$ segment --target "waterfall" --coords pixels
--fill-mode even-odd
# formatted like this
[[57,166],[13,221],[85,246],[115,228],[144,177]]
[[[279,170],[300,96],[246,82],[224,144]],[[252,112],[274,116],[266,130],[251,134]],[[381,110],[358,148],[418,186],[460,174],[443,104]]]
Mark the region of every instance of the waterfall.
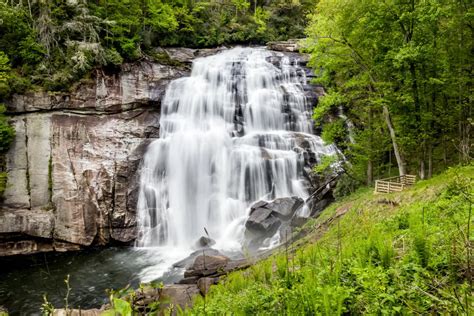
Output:
[[293,58],[261,48],[234,48],[209,57],[194,60],[190,77],[178,79],[170,83],[162,103],[160,126],[160,138],[149,145],[143,160],[138,207],[139,236],[137,247],[170,247],[174,249],[190,250],[199,238],[205,234],[204,227],[217,243],[215,247],[219,249],[239,249],[244,237],[244,226],[250,205],[256,201],[297,195],[305,199],[308,195],[305,165],[308,159],[318,160],[320,156],[334,153],[334,146],[325,146],[319,136],[312,135],[311,106],[306,99],[303,88],[306,83],[305,72]]

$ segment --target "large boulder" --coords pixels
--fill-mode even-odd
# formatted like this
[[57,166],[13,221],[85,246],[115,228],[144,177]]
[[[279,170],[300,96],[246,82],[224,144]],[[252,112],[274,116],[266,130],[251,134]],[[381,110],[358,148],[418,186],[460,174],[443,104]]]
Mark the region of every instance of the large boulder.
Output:
[[160,306],[160,310],[164,310],[171,305],[174,306],[174,310],[172,312],[173,315],[177,314],[177,307],[179,306],[182,310],[192,307],[194,297],[200,294],[200,290],[196,284],[191,284],[187,285],[181,284],[174,284],[172,285],[167,285],[161,290],[160,297],[160,301],[163,303]]
[[190,277],[203,277],[212,275],[216,275],[220,271],[224,272],[227,265],[231,258],[221,255],[213,256],[203,255],[196,257],[196,258],[193,264],[189,269],[185,271],[184,276],[185,278]]
[[291,40],[283,41],[278,41],[268,42],[267,45],[268,49],[277,51],[286,52],[298,52],[302,46],[299,44],[299,40],[295,39],[289,39]]
[[252,205],[250,209],[250,214],[245,225],[247,230],[251,232],[254,235],[258,235],[266,237],[274,235],[275,233],[283,223],[289,221],[304,203],[302,199],[298,197],[286,197],[284,198],[278,198],[269,202],[263,201],[259,201]]
[[205,236],[201,236],[196,242],[194,246],[196,250],[197,249],[208,248],[216,244],[215,240],[212,239],[212,238]]
[[221,51],[227,49],[226,47],[211,48],[199,49],[188,48],[182,47],[174,47],[164,48],[160,47],[155,49],[155,52],[161,55],[166,55],[171,62],[175,62],[187,64],[191,64],[194,59],[204,57],[210,56],[216,54]]
[[223,254],[217,250],[210,248],[206,248],[208,249],[197,250],[192,253],[187,257],[173,264],[174,269],[175,268],[181,268],[190,269],[193,265],[197,257],[200,256],[206,255],[207,256],[223,256]]
[[304,200],[296,196],[279,198],[270,201],[259,201],[253,204],[250,208],[250,213],[245,225],[246,229],[245,235],[246,239],[245,245],[252,250],[256,250],[272,242],[270,238],[275,237],[278,231],[281,239],[291,228],[299,226],[305,223],[307,219],[306,214],[302,214],[302,208],[305,204]]
[[264,208],[271,210],[273,215],[285,221],[291,219],[294,214],[304,203],[303,199],[296,197],[286,197],[284,198],[278,198],[269,203],[264,206]]
[[273,211],[269,209],[260,207],[261,208],[253,209],[245,225],[246,229],[254,233],[266,235],[273,235],[278,229],[281,225],[281,221],[277,217],[273,215]]

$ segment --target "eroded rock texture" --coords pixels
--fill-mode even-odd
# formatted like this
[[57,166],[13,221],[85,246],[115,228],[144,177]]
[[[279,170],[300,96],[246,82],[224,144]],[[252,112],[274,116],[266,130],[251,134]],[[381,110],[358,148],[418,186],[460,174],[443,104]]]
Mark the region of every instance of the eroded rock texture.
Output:
[[0,213],[0,255],[20,254],[54,250],[63,251],[93,245],[104,245],[116,242],[129,243],[135,239],[136,218],[135,213],[139,178],[137,172],[141,158],[149,142],[159,136],[160,101],[169,82],[187,74],[185,68],[143,62],[139,64],[125,64],[119,72],[112,74],[97,71],[94,80],[80,84],[72,93],[54,94],[43,92],[14,96],[7,105],[16,133],[15,141],[6,158],[7,162],[8,183]]

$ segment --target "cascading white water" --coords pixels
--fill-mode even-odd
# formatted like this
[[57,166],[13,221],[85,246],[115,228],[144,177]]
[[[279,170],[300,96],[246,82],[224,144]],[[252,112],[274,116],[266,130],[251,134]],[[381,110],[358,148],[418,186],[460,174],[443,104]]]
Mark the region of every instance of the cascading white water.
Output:
[[303,86],[307,82],[304,72],[294,61],[280,53],[271,52],[261,48],[234,48],[210,57],[201,58],[194,61],[191,76],[173,81],[169,86],[162,104],[162,114],[160,124],[160,138],[150,145],[145,155],[141,172],[141,184],[138,204],[139,236],[136,246],[145,247],[167,246],[188,253],[207,228],[211,238],[217,241],[216,249],[236,249],[240,247],[243,239],[244,225],[249,206],[255,201],[296,195],[304,198],[308,196],[303,169],[306,155],[310,154],[317,159],[321,156],[334,153],[334,146],[324,146],[320,137],[312,135],[311,105],[306,102]]

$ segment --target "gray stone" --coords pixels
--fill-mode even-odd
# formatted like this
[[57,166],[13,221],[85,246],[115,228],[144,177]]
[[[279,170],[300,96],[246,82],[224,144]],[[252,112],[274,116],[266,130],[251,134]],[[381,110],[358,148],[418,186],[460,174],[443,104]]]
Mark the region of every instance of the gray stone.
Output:
[[[182,309],[188,308],[192,307],[193,300],[195,296],[200,294],[200,290],[198,289],[197,285],[193,284],[190,285],[176,284],[164,286],[161,292],[160,299],[163,303],[163,306],[160,306],[161,311],[162,310],[166,309],[169,305],[178,306]],[[176,309],[172,311],[174,315],[178,311]]]
[[12,124],[15,129],[16,135],[12,144],[6,156],[6,171],[8,175],[7,183],[4,195],[4,205],[9,207],[20,208],[30,208],[30,201],[27,181],[28,163],[26,145],[25,119],[22,117],[17,117],[12,120]]
[[0,233],[1,235],[18,233],[41,238],[51,238],[53,233],[54,223],[53,215],[52,211],[46,211],[39,209],[35,209],[33,210],[0,210]]
[[209,248],[210,249],[204,249],[195,251],[188,256],[188,257],[173,264],[174,269],[175,268],[183,268],[190,269],[194,263],[195,259],[199,256],[205,255],[208,256],[222,256],[222,254],[217,250]]
[[272,201],[265,205],[265,208],[271,210],[273,215],[285,221],[290,219],[294,214],[304,203],[302,199],[298,197],[288,197],[286,198],[279,198]]
[[290,224],[292,228],[293,227],[300,227],[304,225],[308,220],[308,218],[306,217],[298,216],[296,213],[291,220]]
[[186,278],[197,276],[198,277],[204,277],[214,275],[219,275],[225,273],[225,268],[227,264],[230,260],[228,257],[220,255],[216,256],[201,255],[196,258],[193,264],[190,268],[185,271],[184,276]]
[[255,210],[259,208],[263,208],[269,203],[267,202],[262,200],[260,201],[259,201],[255,203],[251,206],[251,213]]
[[314,217],[320,214],[331,202],[331,200],[329,199],[321,199],[323,200],[313,202],[312,206],[311,207],[311,216]]
[[48,188],[49,188],[49,164],[51,156],[50,129],[50,115],[44,115],[26,116],[26,123],[27,150],[28,160],[28,167],[30,194],[30,204],[32,208],[36,207],[40,207],[48,204],[50,196]]
[[0,243],[0,256],[10,256],[17,255],[32,254],[42,252],[46,252],[53,251],[54,248],[51,242],[44,241],[40,240],[33,240],[24,240],[6,241]]
[[267,43],[267,48],[271,50],[279,51],[284,52],[298,52],[301,47],[300,46],[298,42],[298,40],[289,40],[285,41],[276,41]]
[[195,244],[195,248],[199,249],[200,248],[207,248],[212,246],[217,243],[212,239],[208,237],[204,236],[203,236],[199,238]]
[[170,59],[182,63],[190,63],[197,58],[210,56],[215,54],[223,50],[227,49],[226,47],[199,49],[186,48],[182,47],[175,48],[158,48],[157,51],[159,53],[163,53],[167,54]]
[[257,233],[261,233],[267,235],[273,235],[281,225],[281,221],[277,218],[272,215],[273,211],[265,208],[259,208],[254,210],[253,210],[248,219],[245,225],[248,230]]

